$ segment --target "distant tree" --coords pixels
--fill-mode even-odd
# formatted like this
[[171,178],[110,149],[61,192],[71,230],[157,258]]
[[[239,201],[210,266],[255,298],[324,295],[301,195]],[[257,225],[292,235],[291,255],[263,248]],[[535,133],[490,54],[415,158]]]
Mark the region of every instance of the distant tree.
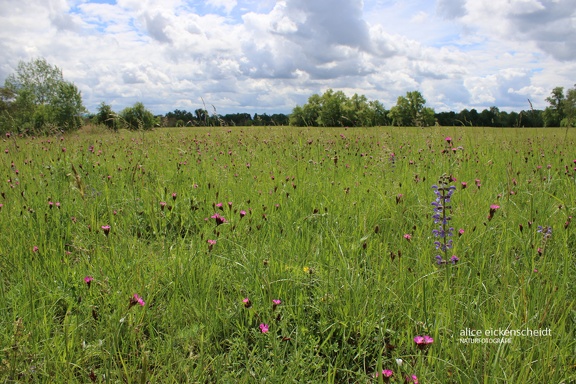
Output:
[[124,128],[131,130],[148,130],[153,128],[157,124],[157,120],[155,116],[148,110],[145,107],[141,102],[136,102],[132,107],[128,107],[120,112],[120,121]]
[[[81,94],[77,87],[72,83],[64,80],[61,70],[56,66],[51,65],[44,59],[36,59],[29,62],[20,62],[15,73],[8,76],[5,81],[3,94],[10,97],[3,100],[10,105],[5,105],[2,112],[4,116],[0,121],[3,125],[2,129],[25,130],[36,132],[48,132],[54,129],[67,131],[78,129],[82,123],[82,115],[87,111],[83,105]],[[12,126],[6,126],[9,120]]]
[[315,94],[309,97],[308,102],[302,106],[296,106],[290,115],[285,121],[291,125],[296,126],[317,126],[332,127],[347,126],[351,127],[364,126],[387,125],[387,112],[379,101],[370,101],[363,95],[354,94],[350,99],[341,91],[335,91],[329,89],[322,95]]
[[419,91],[413,91],[411,92],[407,92],[406,96],[402,96],[398,97],[396,106],[392,107],[389,113],[389,117],[392,121],[392,125],[405,126],[430,126],[435,124],[434,111],[432,108],[425,107],[426,101]]
[[561,122],[561,126],[566,127],[572,127],[576,126],[576,84],[575,87],[567,91],[563,105],[563,110],[564,116]]
[[559,127],[561,122],[564,117],[564,100],[565,102],[564,87],[555,87],[551,92],[550,96],[545,99],[550,104],[544,111],[544,122],[546,127]]
[[95,123],[105,125],[109,129],[116,131],[118,128],[118,120],[116,114],[113,112],[112,107],[104,102],[99,105],[97,112],[95,116]]

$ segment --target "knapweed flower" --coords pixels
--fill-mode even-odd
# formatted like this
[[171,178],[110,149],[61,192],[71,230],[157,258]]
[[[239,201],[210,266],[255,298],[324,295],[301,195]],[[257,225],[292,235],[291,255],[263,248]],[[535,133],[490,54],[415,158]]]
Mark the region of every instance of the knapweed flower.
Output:
[[260,329],[262,333],[267,333],[269,330],[269,325],[264,323],[261,323],[259,326]]
[[134,294],[130,299],[129,305],[129,309],[137,304],[141,306],[145,306],[145,303],[143,299],[138,294]]
[[279,305],[283,302],[282,301],[278,299],[273,299],[275,300],[272,300],[273,305],[272,310],[274,311],[277,307]]
[[253,305],[252,304],[249,298],[248,299],[247,297],[242,300],[244,304],[245,308],[249,308]]
[[461,187],[462,189],[466,189],[467,187],[467,182],[461,182]]
[[104,234],[107,236],[109,235],[111,229],[110,225],[103,225],[102,227],[101,225],[101,229],[102,229]]
[[93,282],[93,277],[91,276],[85,276],[87,277],[83,277],[85,278],[83,279],[86,284],[89,289],[91,285],[92,280]]

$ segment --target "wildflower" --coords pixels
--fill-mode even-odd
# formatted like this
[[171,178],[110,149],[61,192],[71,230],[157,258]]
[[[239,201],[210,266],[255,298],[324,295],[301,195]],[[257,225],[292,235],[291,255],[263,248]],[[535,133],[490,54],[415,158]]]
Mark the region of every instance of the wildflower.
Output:
[[489,220],[491,220],[493,217],[495,213],[499,208],[500,210],[500,206],[494,204],[490,206],[489,214],[488,219]]
[[420,335],[413,338],[414,341],[419,349],[424,349],[428,347],[428,346],[434,342],[433,338],[427,335],[421,336]]
[[223,205],[222,203],[218,203],[214,206],[217,208],[222,209]]
[[211,239],[207,240],[208,246],[209,251],[211,251],[213,247],[216,243],[218,241],[214,240],[209,240]]
[[269,330],[269,325],[264,323],[261,323],[259,326],[260,329],[262,333],[267,333]]
[[176,200],[177,196],[177,193],[175,192],[173,193],[172,194],[172,199],[175,200]]
[[403,360],[399,358],[398,359],[397,357],[396,362],[398,366],[402,366],[403,364]]
[[416,375],[406,376],[405,381],[406,383],[410,383],[419,384],[418,377]]
[[467,183],[465,182],[461,182],[461,187],[462,189],[466,189],[467,187]]
[[403,195],[404,194],[397,194],[396,199],[396,204],[398,204],[402,201]]
[[449,144],[450,144],[452,140],[453,139],[449,136],[445,138],[445,141]]
[[277,307],[277,306],[281,304],[281,300],[277,299],[273,299],[275,300],[272,300],[273,304],[272,310],[274,311]]
[[460,228],[458,232],[459,236],[461,236],[465,233],[464,229]]
[[537,227],[537,232],[542,234],[545,240],[551,237],[552,233],[552,227],[546,226],[547,227],[539,226]]
[[410,235],[412,234],[404,234],[403,236],[406,240],[410,241],[412,236]]
[[164,210],[167,204],[166,202],[162,201],[158,204],[160,204],[161,210]]
[[249,308],[253,305],[252,304],[249,298],[247,298],[247,297],[243,299],[243,301],[245,308]]
[[244,210],[240,210],[240,211],[239,213],[241,218],[245,216],[246,215],[246,211]]
[[105,225],[101,226],[101,228],[106,236],[108,236],[110,232],[111,228],[110,225]]
[[[452,239],[448,239],[453,235],[454,228],[447,226],[451,218],[448,213],[451,208],[451,197],[457,187],[453,186],[448,186],[448,184],[450,177],[445,174],[439,178],[439,185],[433,185],[432,188],[437,198],[431,203],[434,213],[432,217],[435,224],[438,224],[438,228],[434,229],[432,232],[435,237],[440,239],[434,242],[436,249],[444,253],[446,253],[448,249],[452,248]],[[436,258],[438,264],[443,264],[445,263],[442,257],[439,254]]]
[[137,304],[141,306],[145,306],[145,302],[144,301],[138,294],[135,294],[130,298],[129,307],[130,308]]
[[93,282],[93,277],[91,276],[85,276],[87,277],[83,277],[85,278],[83,279],[86,284],[89,289],[91,285],[92,280]]
[[451,264],[456,264],[459,260],[459,258],[455,255],[453,255],[450,260],[453,263]]
[[216,213],[210,217],[216,220],[216,225],[220,225],[227,222],[227,220],[222,216],[221,216],[217,213]]
[[39,247],[37,246],[33,246],[33,247],[32,251],[36,253],[37,252],[39,251]]
[[49,201],[48,204],[49,208],[52,209],[54,205],[55,204],[51,201]]

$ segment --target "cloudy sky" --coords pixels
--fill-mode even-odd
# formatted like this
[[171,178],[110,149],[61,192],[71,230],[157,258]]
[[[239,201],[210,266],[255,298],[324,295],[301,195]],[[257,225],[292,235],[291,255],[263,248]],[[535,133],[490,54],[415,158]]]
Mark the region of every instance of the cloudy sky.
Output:
[[63,70],[65,79],[72,81],[81,89],[86,106],[92,113],[103,100],[117,111],[140,100],[154,113],[164,113],[178,109],[193,111],[206,105],[220,113],[289,113],[295,105],[305,103],[310,95],[330,88],[379,100],[388,108],[395,104],[397,97],[418,89],[437,112],[495,106],[505,110],[529,109],[528,98],[537,109],[546,107],[545,99],[555,86],[572,87],[576,82],[576,0],[206,0],[0,0],[0,83],[14,71],[19,61],[42,57]]

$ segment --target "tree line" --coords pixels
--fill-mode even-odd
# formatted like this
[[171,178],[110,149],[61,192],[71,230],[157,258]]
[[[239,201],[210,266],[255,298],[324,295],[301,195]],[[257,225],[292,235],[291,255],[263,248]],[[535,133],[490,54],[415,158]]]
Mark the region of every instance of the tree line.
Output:
[[576,127],[576,86],[565,91],[563,87],[556,87],[546,99],[548,106],[543,110],[534,110],[529,100],[530,109],[514,112],[501,111],[495,106],[479,111],[475,109],[465,109],[459,112],[437,112],[426,106],[426,101],[419,91],[407,92],[405,96],[398,97],[396,104],[388,110],[378,100],[368,100],[366,96],[355,94],[349,97],[341,91],[327,90],[322,95],[316,94],[309,97],[307,103],[295,106],[290,114],[250,114],[246,113],[218,114],[215,107],[211,114],[205,107],[190,111],[176,109],[163,115],[154,115],[140,101],[116,113],[107,103],[102,102],[95,113],[90,114],[83,105],[81,93],[73,83],[65,80],[61,70],[41,58],[26,62],[20,62],[14,74],[9,75],[0,89],[0,132],[10,132],[28,134],[46,134],[77,130],[86,122],[102,125],[112,130],[124,129],[137,130],[157,127],[216,126],[280,126],[284,125],[322,127],[418,126],[434,126],[539,127]]

